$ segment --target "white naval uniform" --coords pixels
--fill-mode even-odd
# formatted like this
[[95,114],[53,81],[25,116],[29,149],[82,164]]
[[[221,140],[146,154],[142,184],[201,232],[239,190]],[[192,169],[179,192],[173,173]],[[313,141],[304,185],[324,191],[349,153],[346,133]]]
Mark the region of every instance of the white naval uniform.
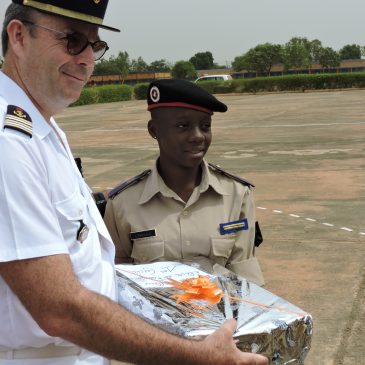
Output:
[[[20,87],[0,71],[0,262],[5,262],[61,254],[69,254],[76,275],[84,287],[116,300],[116,288],[114,264],[114,246],[95,204],[89,189],[78,171],[64,134],[52,118],[51,123],[62,139],[64,147],[60,142],[55,132],[41,115]],[[60,338],[50,337],[40,328],[0,276],[0,351],[17,350],[29,348],[42,348],[50,344],[61,346],[74,346]],[[83,349],[80,355],[48,359],[11,360],[0,359],[0,365],[10,364],[39,365],[47,364],[104,365],[110,362]],[[14,105],[23,109],[32,119],[32,137],[12,129],[4,129],[4,121],[8,105]],[[77,239],[77,232],[80,226],[80,219],[88,226],[89,232],[87,239],[81,244]]]

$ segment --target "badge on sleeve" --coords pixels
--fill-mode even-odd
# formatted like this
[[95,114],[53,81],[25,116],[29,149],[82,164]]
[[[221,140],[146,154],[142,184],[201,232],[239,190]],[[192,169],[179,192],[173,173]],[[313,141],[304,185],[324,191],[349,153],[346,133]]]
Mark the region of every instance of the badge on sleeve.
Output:
[[4,129],[11,129],[16,130],[23,133],[27,135],[31,138],[32,136],[32,121],[29,115],[21,108],[17,106],[12,105],[8,105],[4,123]]
[[222,235],[224,235],[233,233],[244,230],[248,230],[249,228],[249,226],[247,218],[237,221],[229,222],[225,223],[221,223],[219,226],[221,236]]

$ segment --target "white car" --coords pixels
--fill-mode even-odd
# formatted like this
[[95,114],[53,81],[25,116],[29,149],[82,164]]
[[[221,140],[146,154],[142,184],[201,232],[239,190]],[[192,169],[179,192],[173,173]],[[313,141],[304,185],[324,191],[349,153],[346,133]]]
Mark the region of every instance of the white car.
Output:
[[231,75],[227,74],[219,74],[217,75],[206,75],[202,76],[195,80],[195,82],[208,81],[221,81],[232,80],[232,79]]

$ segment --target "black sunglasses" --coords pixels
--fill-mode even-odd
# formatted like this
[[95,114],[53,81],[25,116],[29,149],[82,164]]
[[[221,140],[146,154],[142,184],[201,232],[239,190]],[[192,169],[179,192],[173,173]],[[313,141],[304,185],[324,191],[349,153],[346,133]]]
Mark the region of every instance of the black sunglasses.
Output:
[[73,33],[66,33],[50,28],[26,20],[22,20],[23,23],[27,24],[47,30],[63,36],[61,39],[67,40],[67,50],[70,55],[77,55],[81,53],[90,45],[93,51],[95,61],[99,60],[105,53],[109,48],[105,41],[98,40],[94,42],[90,42],[84,34],[75,32]]

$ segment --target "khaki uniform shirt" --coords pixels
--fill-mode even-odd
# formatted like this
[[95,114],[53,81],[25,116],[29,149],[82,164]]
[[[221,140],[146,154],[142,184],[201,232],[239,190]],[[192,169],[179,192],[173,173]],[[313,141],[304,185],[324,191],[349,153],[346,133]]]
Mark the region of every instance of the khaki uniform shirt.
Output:
[[[198,260],[203,257],[209,258],[212,264],[219,264],[257,284],[264,285],[264,280],[257,260],[254,255],[255,219],[255,210],[252,192],[249,187],[215,171],[204,161],[202,165],[203,169],[201,184],[195,188],[189,200],[185,202],[164,183],[155,165],[149,175],[137,183],[129,186],[113,198],[108,200],[104,219],[116,247],[116,263],[128,262],[143,263],[171,260]],[[226,224],[225,228],[230,228],[230,223],[244,220],[244,228],[231,233],[221,232],[220,225]]]

